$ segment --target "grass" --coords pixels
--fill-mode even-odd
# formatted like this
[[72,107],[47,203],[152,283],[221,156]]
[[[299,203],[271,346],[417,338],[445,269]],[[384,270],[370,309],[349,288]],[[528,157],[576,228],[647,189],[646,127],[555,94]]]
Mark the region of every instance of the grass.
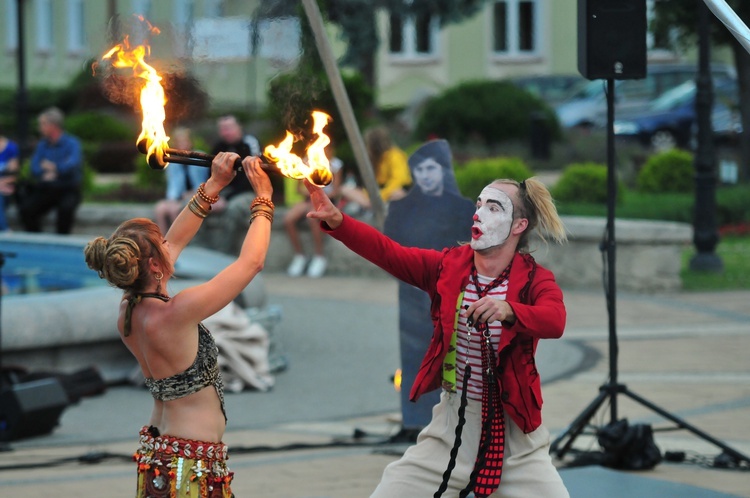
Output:
[[[718,222],[722,227],[733,226],[744,229],[731,234],[721,236],[715,251],[723,264],[723,270],[718,272],[694,271],[690,269],[690,260],[697,254],[694,245],[685,248],[682,254],[681,278],[684,291],[708,291],[750,289],[750,232],[747,221],[749,209],[750,190],[747,185],[718,189],[717,194],[717,214]],[[693,217],[694,195],[672,193],[646,194],[628,190],[619,201],[615,211],[616,217],[626,219],[642,219],[674,221],[692,224]],[[606,205],[600,204],[569,202],[558,202],[558,211],[564,215],[589,216],[605,217],[607,213]]]
[[733,235],[721,238],[715,252],[723,264],[723,270],[719,272],[698,272],[690,269],[690,261],[696,253],[694,246],[682,252],[682,270],[680,274],[684,291],[709,291],[750,289],[750,239],[750,235],[738,236]]

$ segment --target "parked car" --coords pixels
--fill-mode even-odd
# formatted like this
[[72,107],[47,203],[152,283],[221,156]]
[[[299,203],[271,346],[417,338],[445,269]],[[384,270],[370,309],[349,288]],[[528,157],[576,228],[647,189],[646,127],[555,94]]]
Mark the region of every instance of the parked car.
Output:
[[[697,65],[691,64],[653,64],[648,66],[646,78],[635,80],[615,80],[615,116],[625,113],[637,112],[646,108],[651,101],[666,91],[696,77]],[[605,127],[607,117],[606,80],[592,80],[566,101],[555,107],[561,126],[565,128],[578,127]],[[735,78],[734,67],[727,65],[714,65],[711,69],[714,80]]]
[[[693,148],[696,129],[696,85],[694,81],[688,81],[670,90],[651,102],[646,110],[638,113],[629,113],[614,121],[614,133],[619,137],[632,137],[643,145],[658,151],[667,150],[675,147]],[[738,114],[739,94],[737,81],[733,79],[725,79],[714,82],[714,101],[712,109],[712,126],[716,138],[720,140],[728,138],[738,132],[739,120]]]
[[546,75],[511,77],[509,81],[538,97],[549,105],[553,107],[568,99],[589,81],[577,74],[556,74],[554,75]]

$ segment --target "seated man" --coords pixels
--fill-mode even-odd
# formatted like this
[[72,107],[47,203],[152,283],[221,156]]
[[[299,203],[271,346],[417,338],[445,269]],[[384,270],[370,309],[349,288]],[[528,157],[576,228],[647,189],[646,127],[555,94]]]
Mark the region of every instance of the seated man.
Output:
[[32,182],[18,193],[18,206],[21,223],[26,231],[41,232],[43,217],[53,209],[57,209],[56,232],[62,234],[71,233],[75,217],[75,213],[82,198],[81,188],[83,172],[83,161],[80,142],[77,138],[64,132],[64,115],[59,109],[52,107],[42,112],[38,119],[38,127],[42,137],[37,146],[31,161],[31,172]]

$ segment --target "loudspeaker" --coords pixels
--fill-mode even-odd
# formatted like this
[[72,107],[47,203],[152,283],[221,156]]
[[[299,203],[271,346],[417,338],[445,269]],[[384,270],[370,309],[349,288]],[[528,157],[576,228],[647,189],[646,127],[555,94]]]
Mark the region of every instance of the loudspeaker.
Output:
[[50,433],[58,424],[59,416],[68,404],[68,399],[64,389],[59,380],[55,378],[48,378],[27,382],[23,382],[6,386],[0,393],[0,441],[10,441]]
[[646,9],[646,0],[578,0],[578,70],[586,79],[640,79],[645,77],[647,56],[646,43],[647,22]]

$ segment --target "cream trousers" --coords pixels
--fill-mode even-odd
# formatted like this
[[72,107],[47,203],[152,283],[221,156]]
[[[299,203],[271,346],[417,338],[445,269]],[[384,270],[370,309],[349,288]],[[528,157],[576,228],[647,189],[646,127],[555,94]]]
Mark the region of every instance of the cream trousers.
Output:
[[[455,431],[458,421],[459,395],[443,391],[440,401],[433,409],[432,420],[419,435],[416,444],[408,448],[402,458],[388,465],[384,471],[381,481],[370,498],[432,498],[439,487],[450,458],[450,453],[455,440]],[[550,455],[550,434],[544,426],[526,435],[506,413],[505,418],[505,450],[501,485],[491,498],[526,498],[533,497],[556,498],[570,498],[557,470],[552,463]],[[456,498],[469,481],[478,450],[481,427],[481,402],[468,400],[466,411],[466,423],[463,429],[462,441],[451,477],[442,498]]]

